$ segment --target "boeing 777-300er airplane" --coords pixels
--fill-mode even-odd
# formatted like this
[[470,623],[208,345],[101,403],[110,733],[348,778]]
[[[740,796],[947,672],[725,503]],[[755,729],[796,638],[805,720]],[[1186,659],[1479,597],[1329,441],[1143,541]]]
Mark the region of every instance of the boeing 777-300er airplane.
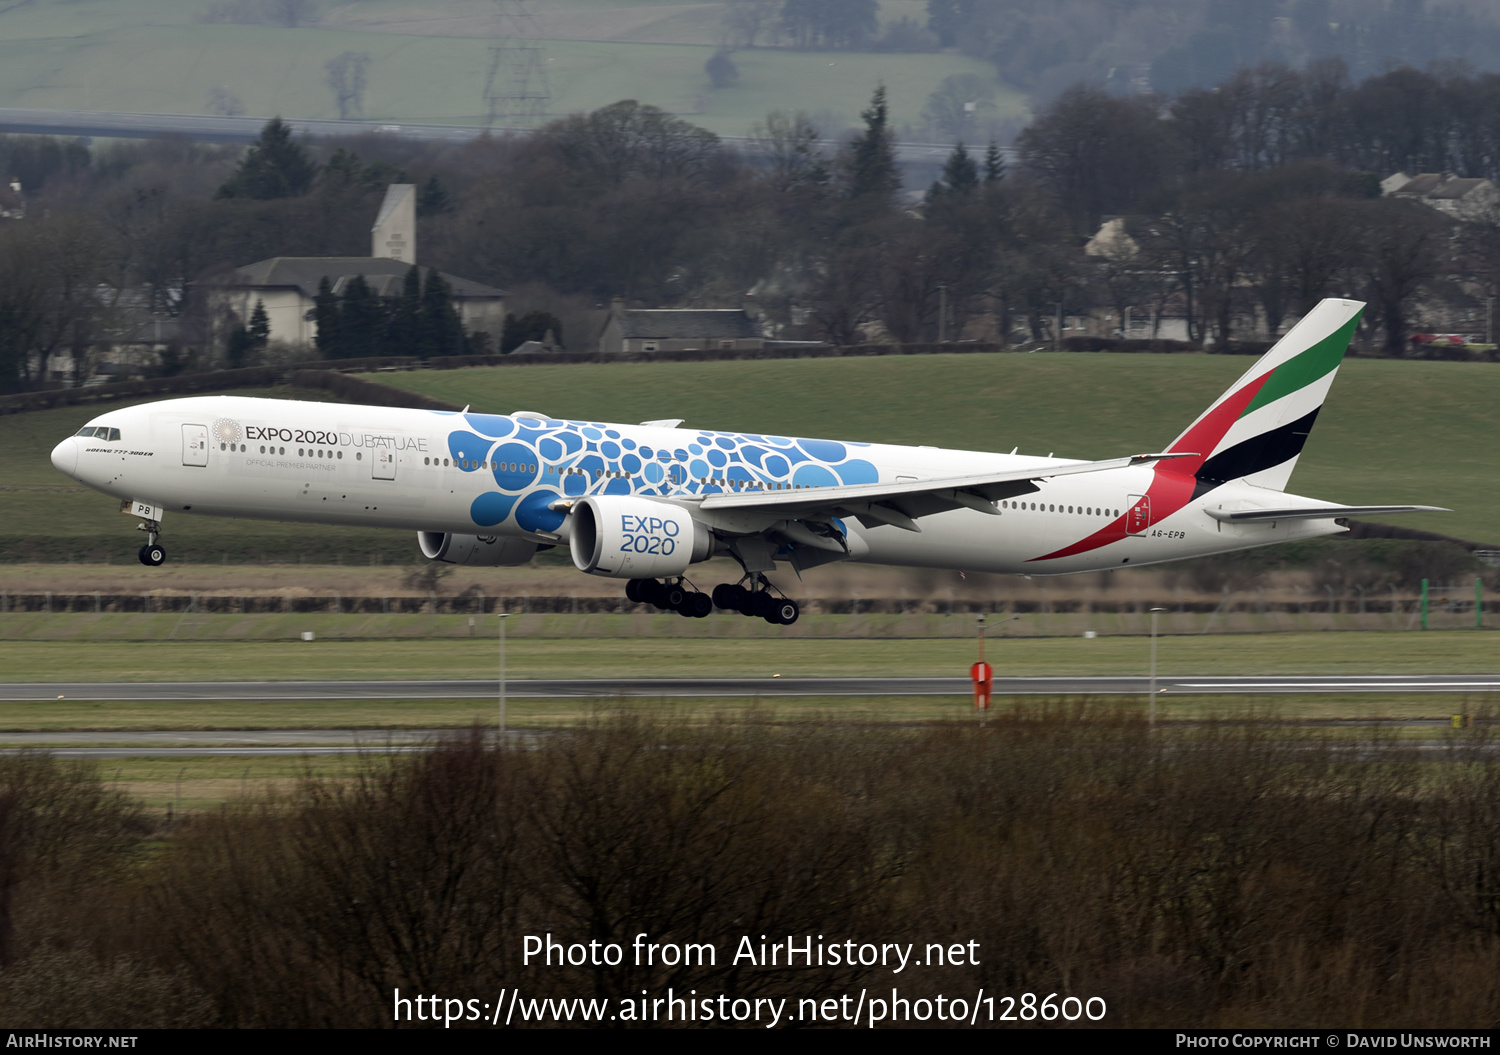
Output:
[[[1348,516],[1431,510],[1428,506],[1344,506],[1288,494],[1285,487],[1352,336],[1362,303],[1325,299],[1162,452],[1093,461],[709,431],[662,419],[634,425],[575,421],[520,410],[505,416],[221,396],[175,399],[106,412],[57,445],[50,456],[58,470],[117,499],[149,535],[139,559],[150,566],[163,563],[162,520],[170,512],[416,530],[421,553],[434,560],[478,566],[523,565],[541,548],[566,545],[579,571],[625,580],[629,599],[702,617],[718,606],[788,625],[799,609],[765,578],[782,562],[798,572],[838,560],[959,570],[1046,575],[1141,565],[1340,533]],[[687,579],[691,566],[719,554],[733,556],[745,574],[702,594]]]

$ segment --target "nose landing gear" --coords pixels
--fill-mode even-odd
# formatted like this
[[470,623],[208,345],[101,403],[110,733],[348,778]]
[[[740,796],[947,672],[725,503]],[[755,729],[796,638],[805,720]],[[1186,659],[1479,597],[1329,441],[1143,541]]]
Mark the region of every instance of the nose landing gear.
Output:
[[159,543],[160,521],[149,520],[137,525],[137,530],[148,532],[148,542],[139,549],[138,558],[143,565],[154,567],[162,565],[166,558],[166,551]]

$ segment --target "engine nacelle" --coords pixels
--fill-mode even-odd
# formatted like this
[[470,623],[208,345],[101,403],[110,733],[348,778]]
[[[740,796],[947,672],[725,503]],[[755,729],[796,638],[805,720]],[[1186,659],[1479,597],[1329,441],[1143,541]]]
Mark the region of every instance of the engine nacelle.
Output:
[[629,496],[592,496],[575,501],[570,512],[569,548],[577,569],[595,575],[627,579],[672,577],[682,575],[690,564],[706,560],[712,552],[712,536],[708,529],[695,521],[686,509],[669,503]]
[[538,550],[538,544],[527,540],[496,536],[476,536],[420,531],[418,537],[421,552],[429,559],[448,563],[475,566],[512,566],[526,564]]

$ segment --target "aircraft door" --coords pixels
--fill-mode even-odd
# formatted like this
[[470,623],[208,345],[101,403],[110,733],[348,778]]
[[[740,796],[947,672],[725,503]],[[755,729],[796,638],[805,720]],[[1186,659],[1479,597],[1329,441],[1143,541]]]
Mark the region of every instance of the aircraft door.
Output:
[[1150,526],[1151,522],[1149,496],[1143,495],[1128,495],[1132,503],[1126,515],[1127,525],[1127,535],[1140,535]]
[[373,478],[379,480],[394,480],[396,476],[396,464],[397,452],[392,448],[377,448],[373,451],[372,470]]
[[207,466],[209,450],[208,445],[208,426],[199,424],[183,424],[181,428],[182,432],[182,464],[186,466]]

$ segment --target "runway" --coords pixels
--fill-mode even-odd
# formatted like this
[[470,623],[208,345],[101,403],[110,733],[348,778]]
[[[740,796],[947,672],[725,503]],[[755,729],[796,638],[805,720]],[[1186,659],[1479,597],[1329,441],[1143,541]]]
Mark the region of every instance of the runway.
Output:
[[[64,699],[87,701],[274,701],[492,699],[499,695],[498,680],[414,680],[402,681],[101,682],[0,684],[0,703]],[[972,688],[967,677],[774,677],[747,678],[664,678],[520,679],[506,681],[506,696],[517,699],[712,698],[968,695]],[[1216,676],[1161,676],[1155,681],[1158,694],[1226,694],[1261,695],[1402,693],[1409,694],[1471,694],[1500,692],[1500,675],[1422,675]],[[1139,695],[1150,692],[1150,679],[1138,676],[1103,676],[1095,677],[996,677],[992,693],[1001,696]]]

